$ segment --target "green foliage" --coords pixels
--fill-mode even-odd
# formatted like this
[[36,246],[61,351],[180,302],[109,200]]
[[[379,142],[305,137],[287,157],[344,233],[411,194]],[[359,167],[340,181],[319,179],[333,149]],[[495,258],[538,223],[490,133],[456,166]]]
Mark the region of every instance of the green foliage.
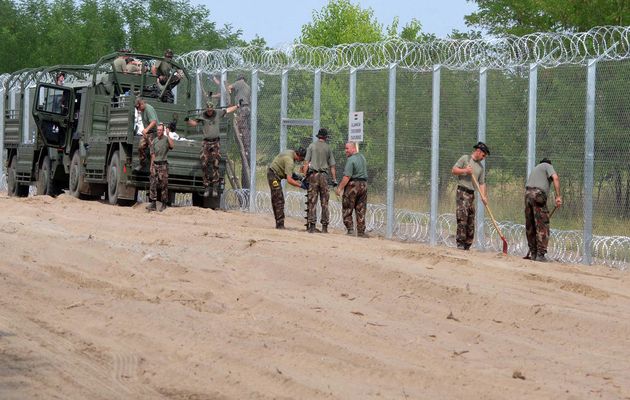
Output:
[[299,42],[313,46],[319,46],[330,47],[341,44],[378,42],[384,38],[382,25],[377,22],[372,9],[363,10],[359,5],[354,5],[348,0],[331,0],[328,4],[319,11],[313,11],[313,22],[307,24],[302,26],[302,32]]
[[226,48],[232,46],[241,46],[246,44],[240,37],[242,32],[228,25],[218,29],[210,19],[210,11],[204,6],[192,6],[188,0],[151,0],[147,1],[131,0],[28,0],[16,1],[0,0],[0,52],[5,55],[0,61],[0,73],[12,72],[20,68],[60,64],[82,64],[93,63],[100,57],[121,48],[130,47],[137,52],[149,54],[162,54],[165,48],[171,48],[176,54],[201,49]]
[[471,0],[478,4],[479,10],[465,17],[467,25],[482,28],[494,35],[514,34],[519,35],[542,31],[572,31],[577,32],[586,31],[595,26],[614,25],[626,25],[630,20],[630,3],[623,0],[568,0],[564,1],[552,0]]

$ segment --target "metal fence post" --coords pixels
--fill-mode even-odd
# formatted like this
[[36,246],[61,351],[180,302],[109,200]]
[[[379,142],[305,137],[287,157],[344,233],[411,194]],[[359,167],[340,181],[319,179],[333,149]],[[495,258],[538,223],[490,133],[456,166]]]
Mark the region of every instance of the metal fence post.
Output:
[[434,65],[433,69],[432,90],[432,129],[431,152],[431,179],[430,202],[430,226],[429,237],[430,245],[435,246],[437,241],[438,200],[439,172],[439,145],[440,111],[440,95],[441,65]]
[[280,142],[279,144],[281,152],[286,150],[287,144],[287,134],[288,136],[287,127],[281,122],[288,117],[288,76],[289,70],[285,69],[282,70],[281,81],[280,117],[281,119]]
[[394,192],[395,170],[395,130],[396,108],[396,80],[397,64],[391,63],[389,69],[388,121],[387,160],[387,196],[386,208],[387,212],[386,235],[386,239],[392,239],[394,228]]
[[538,63],[531,63],[529,71],[529,88],[528,111],[528,126],[527,159],[527,176],[528,178],[535,166],[536,150],[536,138],[537,116],[537,79]]
[[313,107],[313,118],[312,137],[312,141],[317,141],[317,134],[320,128],[321,99],[321,69],[317,69],[314,74],[314,84]]
[[355,68],[351,68],[350,72],[349,91],[349,113],[355,112],[356,110],[356,95],[357,73],[357,69]]
[[21,143],[30,143],[30,131],[29,133],[30,125],[29,111],[30,97],[30,92],[27,85],[24,85],[23,102],[22,104],[23,108],[21,111],[22,113],[23,122],[22,139]]
[[195,76],[195,91],[196,89],[195,108],[197,109],[201,109],[202,107],[202,95],[203,97],[201,79],[202,73],[200,69],[197,69]]
[[[479,75],[479,87],[478,110],[478,132],[477,136],[479,141],[486,142],[487,110],[487,68],[480,68]],[[479,248],[484,249],[485,247],[485,208],[481,200],[480,196],[478,196],[476,202],[476,208],[478,217],[476,219],[476,238]],[[485,160],[483,160],[482,165],[486,166]]]
[[584,171],[584,194],[583,207],[584,221],[583,234],[584,238],[583,259],[582,263],[588,265],[592,264],[592,250],[593,228],[592,222],[593,202],[594,169],[595,127],[596,76],[596,71],[597,59],[591,59],[588,61],[587,78],[586,111],[585,130]]
[[227,106],[229,102],[227,89],[226,85],[228,77],[228,71],[224,69],[224,70],[221,71],[221,75],[220,92],[221,90],[220,106],[223,107]]
[[253,213],[256,211],[256,195],[257,191],[256,182],[256,172],[257,150],[257,104],[258,100],[257,96],[258,92],[258,70],[254,69],[251,74],[251,89],[252,87],[250,105],[250,138],[251,142],[250,149],[250,169],[249,204],[249,211]]

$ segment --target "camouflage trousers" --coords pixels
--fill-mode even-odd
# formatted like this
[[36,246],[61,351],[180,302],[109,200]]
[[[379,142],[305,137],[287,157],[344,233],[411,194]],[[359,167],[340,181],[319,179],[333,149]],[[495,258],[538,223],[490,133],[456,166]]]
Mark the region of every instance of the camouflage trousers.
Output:
[[363,181],[350,181],[344,189],[342,201],[342,212],[343,222],[345,226],[349,231],[353,229],[353,222],[352,215],[354,210],[356,215],[357,225],[357,234],[365,234],[365,218],[367,207],[367,182]]
[[249,106],[244,106],[239,109],[238,113],[234,119],[238,129],[238,131],[241,135],[242,140],[245,153],[248,158],[250,154],[250,143],[251,139],[250,126],[250,110]]
[[284,196],[281,184],[281,180],[273,170],[269,167],[267,174],[268,183],[270,188],[271,194],[271,203],[275,219],[278,226],[284,224],[285,215],[284,212],[284,205],[285,203]]
[[152,141],[154,136],[153,132],[149,132],[147,135],[143,135],[140,139],[138,150],[138,154],[140,165],[144,166],[146,164],[147,154],[147,150],[149,147]]
[[467,249],[473,244],[475,227],[475,209],[474,204],[475,196],[474,191],[470,193],[458,187],[456,194],[456,218],[457,222],[456,239],[458,247],[463,247]]
[[530,252],[533,255],[546,255],[550,233],[549,220],[549,212],[547,206],[547,195],[541,190],[537,188],[527,188],[525,194],[525,217],[526,235]]
[[221,155],[220,152],[220,141],[218,140],[213,141],[207,140],[203,140],[200,158],[203,175],[203,183],[204,187],[208,187],[209,185],[218,183],[220,179],[219,174],[219,168]]
[[[149,197],[150,201],[154,201],[158,200],[164,203],[168,203],[168,163],[164,162],[163,164],[154,163],[151,169],[150,180],[150,186]],[[158,190],[160,193],[160,197],[158,198],[157,194]]]
[[321,204],[321,212],[320,221],[322,225],[328,225],[329,221],[329,196],[328,177],[326,173],[312,173],[309,177],[309,187],[307,193],[307,224],[316,224],[316,209],[318,198],[318,196]]

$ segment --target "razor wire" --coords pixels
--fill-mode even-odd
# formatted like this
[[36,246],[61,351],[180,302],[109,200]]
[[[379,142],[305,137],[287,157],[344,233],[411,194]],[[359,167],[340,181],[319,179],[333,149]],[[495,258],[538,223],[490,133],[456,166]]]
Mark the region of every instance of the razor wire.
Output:
[[349,69],[374,70],[386,69],[392,64],[396,64],[401,68],[419,72],[431,71],[435,64],[454,70],[477,70],[481,68],[507,70],[535,63],[543,67],[550,68],[565,64],[586,64],[588,59],[619,60],[630,58],[630,27],[618,26],[603,26],[593,28],[586,32],[572,33],[534,33],[522,36],[510,35],[498,38],[462,39],[437,39],[424,42],[412,42],[393,38],[381,42],[344,44],[331,47],[316,47],[297,43],[274,49],[252,46],[207,51],[203,50],[194,51],[178,56],[178,60],[189,70],[210,73],[218,71],[255,70],[269,74],[277,74],[286,69],[313,71],[319,70],[326,73],[335,73]]
[[[623,270],[630,266],[630,237],[620,236],[595,236],[592,241],[593,259],[596,263]],[[395,226],[392,237],[400,241],[429,243],[429,235],[430,217],[429,213],[402,209],[395,209]],[[584,240],[582,231],[567,231],[552,229],[547,256],[552,260],[570,263],[582,263]],[[500,220],[498,225],[509,245],[509,254],[517,256],[525,256],[528,251],[524,225]],[[455,214],[448,213],[439,215],[437,224],[438,244],[456,248],[455,233],[457,224]],[[379,235],[384,236],[386,223],[386,204],[373,204],[369,203],[366,212],[366,231]],[[241,189],[224,191],[222,205],[226,210],[249,212],[249,190]],[[301,219],[306,217],[304,192],[285,191],[285,214],[289,217]],[[502,252],[502,241],[490,219],[484,220],[485,238],[483,243],[476,243],[475,247],[497,252]],[[329,226],[338,229],[345,229],[342,219],[342,210],[340,201],[329,200],[330,217]],[[255,195],[255,213],[272,214],[270,193],[257,191]],[[318,214],[322,211],[318,204]]]

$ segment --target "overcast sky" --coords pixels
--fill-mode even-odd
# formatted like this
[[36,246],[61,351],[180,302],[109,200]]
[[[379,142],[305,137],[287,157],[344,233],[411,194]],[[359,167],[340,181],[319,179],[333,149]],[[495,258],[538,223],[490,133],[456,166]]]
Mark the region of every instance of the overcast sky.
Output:
[[[320,10],[329,2],[325,0],[269,0],[263,1],[243,0],[231,2],[210,2],[206,0],[192,0],[192,4],[204,5],[211,11],[210,20],[216,22],[218,28],[230,23],[234,28],[243,30],[242,38],[249,42],[257,34],[265,39],[270,47],[291,43],[300,36],[302,25],[311,22],[313,10]],[[399,28],[401,28],[414,18],[420,21],[424,32],[436,34],[439,38],[443,38],[453,30],[467,31],[464,21],[464,16],[476,10],[476,4],[462,0],[350,0],[354,4],[359,4],[363,9],[372,8],[377,21],[387,27],[397,15],[400,20]]]

